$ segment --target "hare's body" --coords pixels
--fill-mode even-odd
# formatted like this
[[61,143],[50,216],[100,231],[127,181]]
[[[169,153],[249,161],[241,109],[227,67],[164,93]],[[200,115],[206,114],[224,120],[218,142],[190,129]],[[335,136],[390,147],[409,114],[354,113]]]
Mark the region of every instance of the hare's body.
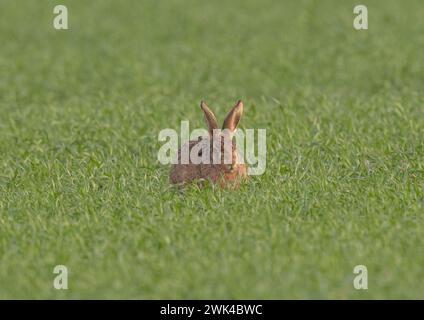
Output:
[[222,184],[226,181],[231,181],[238,180],[246,176],[246,167],[240,158],[237,151],[236,145],[232,138],[242,112],[243,105],[240,100],[226,117],[222,131],[217,128],[215,117],[206,105],[202,102],[201,106],[207,122],[209,131],[209,136],[199,137],[198,140],[192,140],[186,143],[179,149],[170,173],[170,182],[176,184],[199,180],[209,180],[214,183],[218,182]]
[[[189,164],[182,164],[182,151],[187,147],[190,153],[194,147],[205,140],[210,140],[209,137],[202,137],[198,140],[192,140],[187,143],[178,150],[177,159],[178,163],[172,165],[170,175],[170,181],[175,184],[197,180],[204,180],[208,179],[215,183],[221,179],[223,182],[227,180],[235,180],[240,177],[246,177],[246,168],[245,164],[239,162],[237,153],[233,154],[232,165],[227,165],[223,163],[216,163],[218,164],[211,163],[203,164],[205,163],[196,164],[192,163],[189,158]],[[235,143],[232,144],[235,148]]]

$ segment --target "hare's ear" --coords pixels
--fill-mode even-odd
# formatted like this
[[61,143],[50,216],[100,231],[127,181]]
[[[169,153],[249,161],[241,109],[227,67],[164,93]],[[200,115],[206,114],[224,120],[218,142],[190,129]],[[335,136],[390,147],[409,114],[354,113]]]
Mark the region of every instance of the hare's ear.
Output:
[[213,113],[206,104],[205,102],[201,101],[201,109],[203,110],[209,133],[212,137],[213,133],[214,128],[215,129],[218,129],[217,121],[215,116]]
[[227,115],[224,121],[222,129],[224,130],[227,129],[232,133],[234,133],[240,120],[243,110],[243,104],[241,100],[239,100],[236,104],[230,111]]

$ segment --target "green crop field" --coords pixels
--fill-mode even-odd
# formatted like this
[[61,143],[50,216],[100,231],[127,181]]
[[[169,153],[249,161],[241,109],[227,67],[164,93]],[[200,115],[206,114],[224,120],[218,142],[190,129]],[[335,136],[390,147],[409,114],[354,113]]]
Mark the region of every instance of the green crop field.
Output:
[[[244,1],[128,1],[96,0],[92,1],[0,0],[0,298],[70,299],[101,298],[162,299],[256,299],[341,299],[424,298],[424,4],[421,0],[341,1]],[[206,128],[199,103],[203,98],[221,120],[237,99],[242,99],[245,106],[239,128],[267,129],[267,160],[265,174],[252,177],[236,191],[209,186],[201,189],[192,184],[183,189],[170,186],[168,178],[170,166],[159,163],[156,156],[163,143],[157,140],[160,130],[167,128],[179,130],[182,119],[190,121],[190,128]],[[368,30],[353,29],[353,6],[364,3],[368,9]],[[69,30],[55,30],[53,9],[58,3],[67,6]],[[355,290],[353,268],[359,264],[368,267],[368,290]],[[68,290],[56,290],[53,285],[56,264],[68,267]]]

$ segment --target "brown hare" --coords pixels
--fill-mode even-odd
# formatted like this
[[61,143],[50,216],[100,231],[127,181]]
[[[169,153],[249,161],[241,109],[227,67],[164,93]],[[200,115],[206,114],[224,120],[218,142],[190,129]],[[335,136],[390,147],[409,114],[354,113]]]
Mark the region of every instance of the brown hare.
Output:
[[179,184],[187,182],[196,181],[209,180],[214,183],[218,183],[222,186],[231,181],[234,186],[238,186],[240,179],[247,177],[245,164],[239,155],[233,137],[243,111],[243,102],[239,100],[226,116],[221,131],[218,127],[216,117],[206,104],[202,101],[200,106],[204,113],[205,119],[207,124],[209,135],[200,137],[196,140],[191,140],[183,145],[178,151],[170,172],[170,182],[174,184]]

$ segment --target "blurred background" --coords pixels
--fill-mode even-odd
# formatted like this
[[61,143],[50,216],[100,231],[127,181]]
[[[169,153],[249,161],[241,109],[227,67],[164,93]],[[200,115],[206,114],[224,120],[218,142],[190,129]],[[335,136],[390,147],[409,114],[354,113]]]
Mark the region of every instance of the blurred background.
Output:
[[[250,1],[130,1],[61,1],[0,0],[0,298],[406,298],[423,298],[423,204],[423,86],[424,5],[420,0],[356,1]],[[191,128],[205,127],[198,105],[203,98],[221,119],[238,98],[246,103],[241,128],[267,128],[267,171],[233,194],[221,190],[189,188],[183,193],[168,187],[168,168],[157,163],[158,132],[166,127],[179,130],[180,120],[190,120]],[[65,264],[70,269],[69,291],[52,290],[54,265]],[[364,263],[369,269],[369,291],[353,290],[353,266]],[[367,5],[369,30],[358,31],[353,28],[353,7],[358,4]],[[53,7],[59,4],[67,6],[69,30],[53,29]]]

